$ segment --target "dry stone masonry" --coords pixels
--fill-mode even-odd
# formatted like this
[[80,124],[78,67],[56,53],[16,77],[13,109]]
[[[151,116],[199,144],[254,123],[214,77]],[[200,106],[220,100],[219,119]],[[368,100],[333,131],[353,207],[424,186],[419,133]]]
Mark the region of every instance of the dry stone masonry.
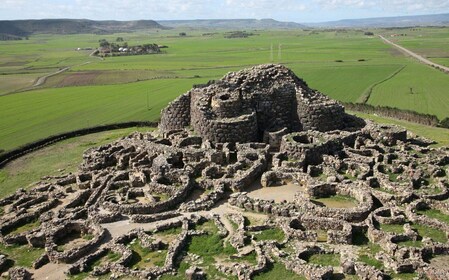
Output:
[[54,276],[57,280],[71,275],[108,278],[157,279],[175,275],[178,279],[250,279],[271,271],[275,265],[306,279],[390,279],[391,275],[412,273],[412,279],[449,279],[449,176],[449,148],[433,148],[427,140],[412,136],[400,127],[379,125],[347,115],[338,103],[311,89],[288,69],[279,65],[262,65],[224,76],[222,80],[193,89],[172,102],[162,113],[159,133],[134,133],[115,142],[87,150],[84,154],[84,160],[76,173],[45,179],[0,200],[3,215],[0,220],[0,242],[9,248],[44,248],[30,268],[15,265],[14,255],[0,254],[0,270],[11,279],[37,279],[54,264],[64,271],[65,276]]

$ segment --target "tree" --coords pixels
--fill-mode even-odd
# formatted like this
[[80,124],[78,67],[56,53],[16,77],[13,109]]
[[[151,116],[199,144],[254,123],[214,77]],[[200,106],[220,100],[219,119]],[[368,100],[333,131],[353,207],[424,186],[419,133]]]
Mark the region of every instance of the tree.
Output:
[[119,48],[119,45],[114,43],[111,43],[110,45],[112,53],[113,52],[118,52]]
[[444,118],[446,119],[441,120],[438,126],[441,127],[445,128],[449,128],[449,117]]
[[180,35],[178,36],[181,36],[182,37],[187,35],[186,32],[182,32],[178,34]]
[[117,37],[116,42],[123,42],[124,41],[123,37]]
[[99,43],[100,47],[105,48],[109,47],[110,45],[110,44],[106,39],[102,39],[98,41],[100,42]]

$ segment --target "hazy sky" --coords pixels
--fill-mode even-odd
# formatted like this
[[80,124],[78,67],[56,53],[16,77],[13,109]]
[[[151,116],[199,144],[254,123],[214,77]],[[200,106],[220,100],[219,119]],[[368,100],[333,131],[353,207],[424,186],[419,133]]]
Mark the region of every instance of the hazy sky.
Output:
[[283,21],[314,22],[353,18],[427,14],[442,13],[449,13],[449,0],[245,0],[241,1],[235,0],[145,0],[19,0],[0,0],[0,20],[15,19],[70,18],[82,18],[100,20],[110,19],[119,20],[153,19],[157,20],[170,19],[204,19],[239,18],[272,18]]

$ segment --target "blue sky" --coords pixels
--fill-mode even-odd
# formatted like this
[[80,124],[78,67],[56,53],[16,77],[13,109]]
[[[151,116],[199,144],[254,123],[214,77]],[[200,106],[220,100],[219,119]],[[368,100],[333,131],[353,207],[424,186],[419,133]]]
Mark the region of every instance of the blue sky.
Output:
[[156,20],[173,19],[196,19],[249,18],[272,18],[283,21],[310,22],[316,22],[342,19],[425,14],[449,13],[449,0],[246,0],[242,1],[234,0],[145,0],[39,0],[0,0],[0,20],[21,19],[66,18],[84,18],[98,20],[104,20],[108,19],[121,20],[152,19]]

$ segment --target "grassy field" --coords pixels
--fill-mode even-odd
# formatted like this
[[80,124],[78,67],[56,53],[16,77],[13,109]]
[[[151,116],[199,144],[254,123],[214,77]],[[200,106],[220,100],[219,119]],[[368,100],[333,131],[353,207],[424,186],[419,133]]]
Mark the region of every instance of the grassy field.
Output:
[[[307,31],[303,30],[283,31],[252,31],[257,35],[240,39],[225,39],[223,30],[205,36],[203,31],[188,31],[186,37],[177,36],[180,30],[157,31],[153,30],[143,33],[116,34],[104,36],[87,34],[58,36],[46,35],[31,36],[29,40],[0,42],[0,149],[8,150],[41,138],[58,133],[89,126],[134,120],[158,120],[160,111],[169,101],[191,88],[193,84],[204,83],[212,79],[218,79],[228,72],[263,63],[284,63],[311,86],[338,100],[355,103],[367,90],[373,88],[368,103],[376,105],[387,105],[436,115],[440,118],[449,117],[449,96],[447,92],[449,76],[423,65],[396,52],[376,37],[365,36],[363,31]],[[162,54],[154,55],[115,57],[102,60],[89,56],[90,51],[75,51],[79,47],[98,47],[98,39],[106,39],[113,43],[120,35],[131,45],[147,43],[156,43],[169,46]],[[45,84],[30,91],[8,94],[31,86],[38,77],[52,73],[66,67],[71,67],[67,72],[48,78]],[[430,29],[428,42],[441,40],[442,32]],[[405,66],[403,70],[392,78],[387,78]],[[410,94],[411,86],[415,94]]]
[[[404,47],[409,49],[437,63],[440,63],[449,67],[449,50],[447,47],[447,43],[449,38],[448,27],[434,27],[432,28],[413,28],[398,30],[387,30],[380,33],[387,36],[392,40]],[[393,36],[396,34],[404,34],[404,36]]]
[[15,94],[1,97],[0,110],[0,149],[8,150],[37,139],[63,132],[96,125],[136,120],[155,120],[159,118],[160,110],[180,93],[188,90],[197,79],[182,79],[176,81],[165,79],[161,80],[153,80],[135,83],[101,86],[72,87],[53,89],[44,89]]
[[368,103],[374,105],[388,106],[403,109],[407,109],[426,114],[433,114],[442,119],[448,116],[449,112],[449,95],[447,91],[449,87],[449,75],[429,67],[422,64],[409,64],[399,73],[392,78],[379,85],[374,88]]

